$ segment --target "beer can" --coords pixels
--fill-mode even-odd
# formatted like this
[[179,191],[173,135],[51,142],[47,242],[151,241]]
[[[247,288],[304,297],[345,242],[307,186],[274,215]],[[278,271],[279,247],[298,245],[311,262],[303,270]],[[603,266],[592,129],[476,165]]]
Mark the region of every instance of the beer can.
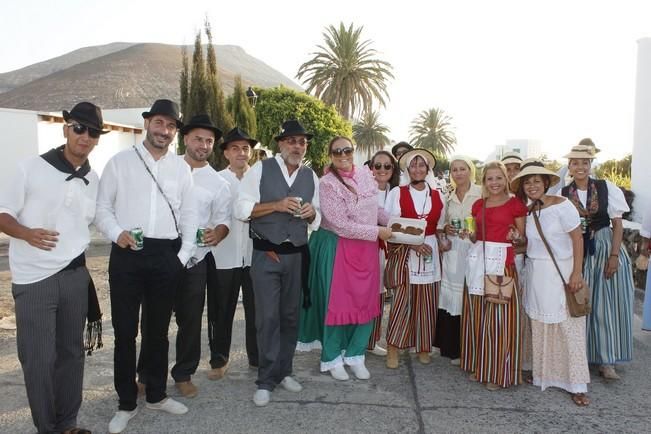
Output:
[[433,256],[431,255],[424,255],[423,258],[425,263],[432,263],[433,261]]
[[464,227],[468,232],[473,233],[476,231],[475,220],[472,216],[469,216],[464,219]]
[[457,218],[453,218],[451,221],[451,225],[454,227],[457,232],[461,230],[462,228],[462,226],[461,219]]
[[299,208],[293,213],[294,217],[299,217],[301,216],[301,212],[300,208],[302,207],[304,203],[302,197],[298,197],[298,196],[294,198],[299,201]]
[[205,236],[206,228],[198,228],[196,234],[196,245],[199,247],[206,247],[207,245],[205,241]]
[[586,233],[588,229],[588,222],[586,217],[581,216],[580,219],[582,231],[582,233]]
[[143,249],[144,243],[144,233],[142,228],[138,227],[137,227],[130,230],[130,234],[135,241],[136,242],[136,246],[131,248],[133,249],[132,250],[138,251]]

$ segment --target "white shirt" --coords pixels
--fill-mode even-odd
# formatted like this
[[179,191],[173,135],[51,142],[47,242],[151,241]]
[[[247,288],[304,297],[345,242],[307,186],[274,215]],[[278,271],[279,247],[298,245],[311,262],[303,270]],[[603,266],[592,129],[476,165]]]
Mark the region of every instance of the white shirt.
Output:
[[[209,164],[200,168],[192,169],[192,175],[194,183],[193,191],[197,205],[198,215],[198,228],[214,228],[220,225],[224,225],[230,229],[232,208],[231,199],[231,192],[229,183],[221,176]],[[197,263],[204,259],[207,253],[211,251],[211,247],[199,247],[197,246],[193,255],[193,261],[190,263]],[[226,240],[222,240],[220,244]]]
[[[433,260],[425,263],[424,259],[413,250],[410,250],[408,261],[409,275],[410,284],[424,284],[436,282],[441,280],[441,270],[438,258],[438,245],[437,236],[435,234],[425,236],[425,243],[431,247],[433,252]],[[410,186],[409,189],[417,214],[426,215],[431,211],[432,205],[428,192],[432,194],[438,194],[443,206],[441,212],[437,225],[437,229],[443,229],[445,221],[445,208],[446,202],[444,197],[438,190],[432,189],[425,189],[420,191]],[[390,216],[401,216],[400,199],[400,187],[395,187],[390,191],[386,202],[385,209]]]
[[[217,246],[212,247],[212,251],[217,269],[231,269],[251,266],[252,248],[252,241],[249,236],[249,225],[248,220],[244,221],[232,217],[229,234]],[[228,168],[218,172],[228,183],[230,189],[231,201],[229,206],[233,207],[238,196],[241,183],[234,172]]]
[[645,215],[644,214],[642,225],[640,231],[640,235],[645,238],[651,238],[651,206],[650,204],[647,208]]
[[[262,175],[262,162],[258,161],[246,173],[242,180],[240,187],[239,194],[234,206],[233,211],[234,217],[241,220],[249,220],[253,209],[256,204],[260,202],[260,183]],[[314,220],[308,225],[309,229],[313,231],[319,229],[321,218],[319,196],[319,180],[313,171],[314,193],[311,203],[316,213]],[[277,161],[287,185],[291,188],[300,170],[296,169],[290,177],[286,164],[279,153],[274,157]]]
[[[143,229],[144,237],[160,239],[176,239],[178,235],[170,208],[133,148],[118,152],[105,166],[100,182],[97,200],[97,214],[95,223],[99,230],[110,240],[116,242],[122,231],[139,227]],[[185,265],[192,255],[195,247],[196,230],[198,226],[196,206],[192,198],[192,176],[189,167],[182,158],[170,150],[158,160],[155,160],[143,144],[139,143],[135,146],[157,180],[171,204],[178,222],[182,240],[182,246],[178,254],[179,261]]]
[[[573,254],[572,238],[567,234],[578,227],[581,223],[578,212],[572,202],[567,199],[560,203],[541,209],[539,218],[545,237],[551,248],[555,258],[558,260],[572,258]],[[535,225],[534,219],[532,215],[526,216],[527,255],[529,258],[540,259],[550,259],[549,255]]]
[[[630,211],[630,209],[625,199],[625,197],[621,189],[611,182],[606,180],[608,195],[608,204],[607,211],[608,215],[611,219],[616,218],[621,218],[623,214]],[[587,195],[587,190],[581,190],[577,188],[577,196],[584,207],[586,207]]]
[[87,186],[82,179],[76,178],[69,181],[64,181],[69,175],[59,171],[40,157],[33,157],[19,164],[17,171],[13,177],[0,194],[0,213],[9,214],[21,224],[29,228],[42,228],[59,232],[58,241],[52,250],[46,251],[33,247],[26,242],[15,238],[10,238],[9,258],[12,282],[18,284],[27,284],[41,281],[55,274],[64,268],[75,258],[85,251],[90,242],[89,226],[95,217],[95,206],[99,180],[97,174],[92,170],[84,177],[90,182]]

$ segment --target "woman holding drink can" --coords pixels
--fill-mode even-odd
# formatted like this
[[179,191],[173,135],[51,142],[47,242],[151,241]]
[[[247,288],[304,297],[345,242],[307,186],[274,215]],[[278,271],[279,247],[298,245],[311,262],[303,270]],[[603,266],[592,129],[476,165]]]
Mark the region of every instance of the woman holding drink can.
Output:
[[450,179],[453,190],[446,199],[445,225],[444,230],[450,245],[443,248],[444,252],[442,256],[442,275],[439,298],[436,332],[435,346],[439,348],[442,356],[450,358],[453,365],[460,365],[460,325],[463,303],[466,257],[468,250],[472,244],[467,235],[474,232],[474,220],[471,214],[471,209],[474,202],[481,197],[481,188],[474,183],[475,175],[475,167],[470,158],[465,156],[453,156],[450,161]]

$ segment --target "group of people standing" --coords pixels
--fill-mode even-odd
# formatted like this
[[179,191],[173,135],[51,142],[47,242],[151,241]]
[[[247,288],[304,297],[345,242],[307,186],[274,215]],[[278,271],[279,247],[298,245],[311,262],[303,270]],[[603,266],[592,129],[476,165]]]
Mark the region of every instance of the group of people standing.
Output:
[[[167,395],[169,325],[173,311],[177,325],[176,362],[170,373],[181,396],[192,399],[199,391],[192,381],[201,357],[201,319],[207,303],[211,380],[222,379],[228,370],[233,318],[241,287],[246,321],[246,349],[249,367],[258,370],[253,404],[267,406],[276,386],[295,393],[304,388],[292,375],[295,350],[321,349],[320,370],[341,381],[350,379],[346,366],[361,381],[371,377],[364,360],[367,352],[386,357],[386,368],[398,369],[402,350],[413,350],[421,364],[428,364],[437,352],[492,391],[529,381],[538,386],[567,389],[576,405],[587,406],[588,363],[596,364],[605,379],[618,379],[614,364],[632,359],[632,317],[633,285],[630,262],[622,244],[622,214],[629,209],[619,188],[589,175],[596,149],[591,142],[575,146],[567,156],[571,180],[558,197],[549,192],[561,179],[538,160],[511,155],[484,165],[480,185],[475,184],[475,164],[465,155],[450,158],[450,192],[440,186],[434,175],[437,160],[428,150],[412,148],[406,141],[374,155],[368,167],[353,164],[354,144],[348,137],[334,137],[328,145],[329,165],[320,179],[302,162],[312,135],[297,120],[284,121],[277,136],[278,154],[248,167],[256,140],[238,127],[224,134],[204,114],[182,121],[177,103],[159,99],[144,114],[145,141],[112,157],[99,180],[87,158],[104,133],[101,109],[86,101],[63,113],[65,144],[20,165],[13,180],[0,195],[0,230],[12,236],[9,253],[16,312],[18,350],[34,424],[43,433],[85,433],[76,423],[81,400],[85,352],[101,347],[101,315],[93,282],[84,263],[92,222],[112,243],[109,265],[111,319],[115,335],[114,382],[120,405],[108,428],[110,433],[121,433],[138,411],[138,395],[144,395],[147,409],[183,415],[189,408]],[[570,317],[565,294],[581,289],[584,279],[592,290],[592,312],[586,319]],[[421,221],[419,243],[400,243],[391,222]],[[496,302],[484,291],[487,274],[512,283],[513,292]],[[217,143],[230,165],[218,173],[207,162]],[[183,138],[186,154],[178,157],[170,147],[178,131]],[[386,326],[381,325],[388,298],[391,302]],[[136,353],[136,337],[141,334],[140,354]],[[379,345],[386,328],[386,350]]]

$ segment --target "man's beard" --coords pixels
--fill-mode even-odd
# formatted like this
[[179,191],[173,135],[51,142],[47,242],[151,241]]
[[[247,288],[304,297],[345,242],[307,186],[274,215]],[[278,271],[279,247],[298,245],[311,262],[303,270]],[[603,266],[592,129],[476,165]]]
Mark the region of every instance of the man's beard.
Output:
[[[163,144],[159,143],[156,140],[156,136],[148,130],[146,134],[146,139],[149,144],[156,148],[161,149],[168,147],[172,140],[172,138],[168,135],[169,136],[164,136],[167,143]],[[161,138],[162,135],[157,136]]]

